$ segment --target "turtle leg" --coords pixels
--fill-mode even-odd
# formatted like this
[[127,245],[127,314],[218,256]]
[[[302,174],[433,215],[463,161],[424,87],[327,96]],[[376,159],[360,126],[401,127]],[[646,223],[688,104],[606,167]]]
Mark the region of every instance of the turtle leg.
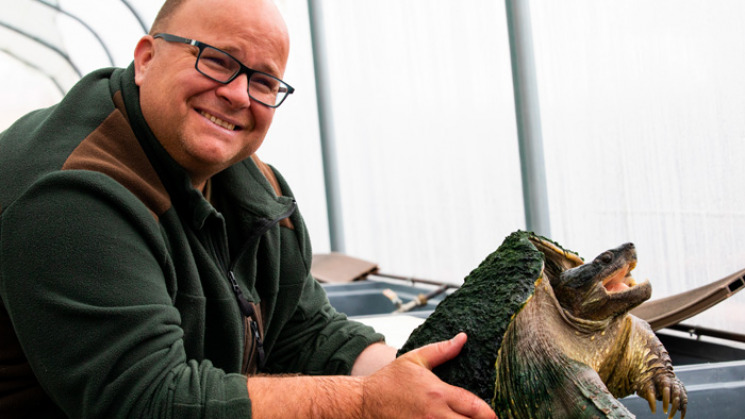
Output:
[[647,349],[636,353],[644,355],[633,364],[641,366],[641,370],[637,372],[634,388],[637,395],[647,400],[652,412],[656,412],[656,400],[662,400],[663,412],[668,413],[668,418],[673,418],[679,410],[681,414],[681,419],[685,418],[687,407],[687,394],[684,386],[674,373],[671,359],[667,351],[646,322],[631,316],[634,323],[634,329],[633,338],[641,341],[637,348]]

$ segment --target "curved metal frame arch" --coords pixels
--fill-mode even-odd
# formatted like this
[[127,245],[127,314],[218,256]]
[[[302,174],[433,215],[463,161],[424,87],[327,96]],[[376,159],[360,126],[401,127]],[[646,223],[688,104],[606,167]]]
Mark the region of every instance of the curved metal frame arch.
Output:
[[4,27],[19,34],[28,38],[40,44],[56,53],[64,59],[70,66],[75,72],[79,78],[82,78],[82,74],[75,64],[65,52],[43,40],[37,37],[22,30],[0,21],[0,26]]
[[32,69],[40,73],[50,80],[55,86],[57,88],[61,95],[65,96],[65,90],[56,78],[51,74],[45,71],[38,66],[26,60],[14,53],[6,49],[0,49],[0,53],[1,52]]
[[121,0],[122,3],[127,7],[138,22],[143,30],[143,31],[146,35],[149,31],[149,30],[143,19],[141,17],[137,12],[135,8],[126,0]]
[[108,48],[103,40],[94,29],[79,17],[68,12],[57,5],[49,3],[43,0],[35,0],[39,3],[53,9],[58,12],[73,19],[74,20],[79,23],[91,33],[96,39],[102,47],[108,58],[111,66],[115,65],[113,58]]

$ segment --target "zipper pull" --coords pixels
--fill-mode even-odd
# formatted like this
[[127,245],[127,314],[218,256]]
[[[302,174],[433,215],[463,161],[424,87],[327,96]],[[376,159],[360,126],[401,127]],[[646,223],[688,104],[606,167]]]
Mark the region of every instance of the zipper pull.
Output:
[[243,315],[247,317],[251,317],[255,314],[253,308],[243,295],[243,294],[235,278],[234,274],[231,269],[228,274],[232,289],[237,299],[238,304],[241,311]]

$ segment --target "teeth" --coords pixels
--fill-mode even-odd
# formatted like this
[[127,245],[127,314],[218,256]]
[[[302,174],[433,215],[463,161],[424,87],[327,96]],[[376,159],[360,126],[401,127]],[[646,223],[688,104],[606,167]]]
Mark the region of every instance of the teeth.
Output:
[[235,129],[235,125],[222,120],[218,118],[203,111],[200,113],[206,118],[210,120],[214,123],[220,126],[229,130],[233,130]]

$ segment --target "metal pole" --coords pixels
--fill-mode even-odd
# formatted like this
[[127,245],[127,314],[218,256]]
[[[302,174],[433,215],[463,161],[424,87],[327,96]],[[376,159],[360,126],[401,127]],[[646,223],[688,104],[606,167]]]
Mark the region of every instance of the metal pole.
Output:
[[505,0],[511,54],[515,107],[519,146],[526,225],[527,229],[541,235],[550,236],[550,223],[541,127],[540,113],[531,28],[530,11],[530,2],[526,0]]
[[343,221],[337,160],[336,143],[334,132],[333,116],[331,103],[330,78],[328,67],[323,18],[322,2],[318,0],[308,0],[308,8],[310,20],[310,29],[314,64],[319,125],[327,203],[327,211],[331,251],[343,253],[345,249]]

